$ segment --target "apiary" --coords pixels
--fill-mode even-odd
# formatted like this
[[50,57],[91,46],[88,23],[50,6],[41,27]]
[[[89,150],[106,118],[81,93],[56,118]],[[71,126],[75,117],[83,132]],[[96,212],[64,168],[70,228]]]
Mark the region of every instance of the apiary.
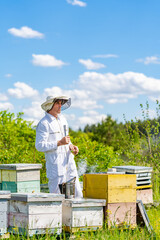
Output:
[[104,208],[104,217],[106,224],[107,222],[108,227],[122,226],[122,225],[126,227],[130,226],[131,227],[135,227],[136,225],[136,202],[134,203],[125,202],[123,203],[111,203],[107,204]]
[[42,167],[42,165],[40,164],[2,164],[0,165],[1,177],[1,189],[4,190],[8,190],[12,192],[12,193],[17,192],[29,192],[27,193],[36,192],[40,192],[40,170]]
[[14,233],[25,234],[31,236],[34,234],[55,233],[60,234],[62,231],[62,200],[64,200],[64,195],[60,194],[46,193],[12,193],[10,202],[9,207],[9,231]]
[[8,223],[8,202],[11,197],[11,193],[8,191],[0,191],[0,235],[2,235],[6,233],[7,233]]
[[136,166],[116,166],[111,169],[117,170],[115,171],[118,172],[125,172],[125,174],[135,174],[136,176],[136,186],[137,191],[136,192],[137,196],[137,200],[141,200],[143,203],[144,204],[153,203],[153,195],[151,181],[152,169],[153,171],[152,167]]
[[101,199],[106,199],[106,203],[113,203],[132,202],[136,202],[136,176],[133,174],[128,175],[126,174],[118,174],[96,173],[94,174],[85,174],[83,180],[83,193],[84,197],[90,198]]
[[101,199],[87,199],[83,198],[79,199],[74,198],[76,199],[66,199],[63,201],[63,205],[62,209],[63,213],[62,219],[62,223],[66,232],[71,232],[92,230],[96,230],[103,227],[103,208],[106,204],[106,201]]

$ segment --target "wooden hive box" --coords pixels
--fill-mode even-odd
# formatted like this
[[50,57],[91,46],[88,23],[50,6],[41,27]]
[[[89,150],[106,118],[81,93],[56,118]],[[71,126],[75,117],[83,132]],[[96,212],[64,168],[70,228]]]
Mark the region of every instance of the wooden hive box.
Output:
[[153,186],[151,185],[145,185],[147,186],[137,187],[137,192],[136,190],[137,196],[137,200],[141,200],[143,204],[152,204],[153,202],[153,192],[151,187]]
[[42,167],[42,165],[40,164],[2,164],[1,166],[0,164],[1,174],[1,178],[2,190],[8,190],[12,192],[26,192],[30,193],[35,192],[40,192],[40,170]]
[[8,202],[11,197],[11,193],[8,191],[0,191],[0,235],[2,235],[6,233],[7,233],[8,223]]
[[83,180],[83,193],[84,197],[91,198],[102,199],[106,199],[107,204],[108,203],[112,203],[131,202],[136,202],[136,175],[132,174],[129,175],[125,174],[104,174],[99,173],[101,174],[96,173],[98,174],[85,174]]
[[68,232],[72,233],[78,231],[96,230],[97,229],[102,228],[103,222],[103,206],[107,205],[105,200],[93,199],[85,199],[81,198],[83,199],[66,199],[63,203],[62,209],[63,213],[62,219],[62,223],[66,232]]
[[18,193],[11,193],[11,200],[9,206],[9,231],[15,233],[24,234],[32,236],[34,234],[56,233],[59,234],[62,232],[62,200],[64,199],[64,195],[60,194],[44,193],[30,193],[32,194],[26,193],[22,194]]
[[104,208],[104,219],[108,226],[109,227],[121,226],[128,227],[135,227],[136,225],[136,202],[127,203],[125,202],[123,203],[108,203]]

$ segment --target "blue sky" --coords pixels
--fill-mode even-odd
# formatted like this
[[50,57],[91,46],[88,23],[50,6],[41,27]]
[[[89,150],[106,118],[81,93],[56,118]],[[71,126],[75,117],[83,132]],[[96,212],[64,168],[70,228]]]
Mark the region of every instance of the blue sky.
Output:
[[92,124],[100,121],[108,115],[110,115],[119,122],[123,120],[123,113],[128,120],[141,116],[140,109],[140,104],[145,105],[146,101],[149,101],[150,109],[150,117],[155,117],[156,99],[160,99],[160,2],[155,0],[134,0],[129,1],[125,0],[114,0],[110,1],[106,0],[44,0],[14,0],[0,0],[0,58],[1,62],[0,81],[0,110],[8,110],[15,113],[20,112],[24,112],[24,118],[33,121],[38,122],[44,114],[40,106],[45,100],[48,95],[69,95],[72,99],[72,107],[64,112],[71,128],[76,129],[80,127],[82,128],[87,124]]

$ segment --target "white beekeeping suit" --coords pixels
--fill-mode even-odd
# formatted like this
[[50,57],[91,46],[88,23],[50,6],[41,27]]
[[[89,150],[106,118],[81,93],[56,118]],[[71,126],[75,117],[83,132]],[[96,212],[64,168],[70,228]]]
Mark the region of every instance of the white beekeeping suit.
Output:
[[46,112],[44,117],[40,121],[37,126],[36,131],[36,141],[35,145],[37,150],[45,153],[46,165],[47,178],[49,179],[48,185],[51,193],[60,193],[59,185],[69,180],[74,177],[76,177],[75,188],[75,197],[82,197],[82,191],[80,185],[76,167],[74,159],[74,155],[71,152],[69,148],[70,142],[66,145],[58,146],[57,143],[65,136],[69,134],[68,129],[68,124],[66,120],[63,115],[59,114],[58,113],[58,117],[55,117],[50,114]]

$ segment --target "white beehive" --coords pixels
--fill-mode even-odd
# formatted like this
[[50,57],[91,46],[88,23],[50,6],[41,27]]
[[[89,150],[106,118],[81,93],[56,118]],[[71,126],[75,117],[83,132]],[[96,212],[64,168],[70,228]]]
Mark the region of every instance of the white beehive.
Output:
[[8,202],[11,197],[11,193],[8,191],[0,191],[0,235],[2,235],[6,233],[7,233],[8,223]]
[[102,227],[103,223],[103,208],[106,204],[106,200],[100,199],[87,199],[81,198],[83,199],[65,199],[65,201],[63,201],[63,205],[62,209],[63,213],[62,219],[62,223],[64,227],[65,231],[69,232],[84,231],[88,229],[93,230],[95,230]]
[[59,194],[45,193],[35,193],[31,194],[27,193],[22,194],[18,193],[12,193],[11,196],[11,200],[9,206],[9,230],[15,232],[19,232],[20,234],[24,234],[29,235],[47,233],[45,232],[61,234],[62,230],[62,200],[64,199],[64,195]]

